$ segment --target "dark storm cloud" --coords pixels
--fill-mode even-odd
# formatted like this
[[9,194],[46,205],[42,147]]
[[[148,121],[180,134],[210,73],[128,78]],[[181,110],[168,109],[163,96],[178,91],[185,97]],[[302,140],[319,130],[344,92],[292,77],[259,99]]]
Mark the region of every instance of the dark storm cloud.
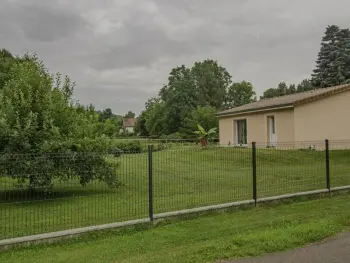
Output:
[[278,0],[156,0],[49,0],[0,0],[0,47],[7,48],[14,53],[37,52],[50,69],[70,75],[77,83],[76,97],[85,103],[93,102],[97,108],[111,107],[115,112],[124,113],[131,109],[139,113],[148,98],[157,94],[162,85],[166,83],[170,69],[181,64],[192,65],[194,61],[209,58],[216,59],[226,67],[236,81],[243,80],[252,81],[259,95],[267,88],[274,87],[282,80],[295,83],[306,77],[310,76],[325,27],[329,24],[337,24],[342,27],[350,27],[350,18],[348,14],[350,4],[348,0],[327,1],[311,0]]

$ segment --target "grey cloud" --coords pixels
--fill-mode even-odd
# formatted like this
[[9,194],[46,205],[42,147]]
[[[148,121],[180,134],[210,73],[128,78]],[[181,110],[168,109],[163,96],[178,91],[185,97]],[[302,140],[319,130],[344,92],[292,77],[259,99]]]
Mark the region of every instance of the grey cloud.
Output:
[[51,6],[46,3],[39,3],[36,1],[15,1],[7,4],[7,9],[2,15],[3,24],[10,21],[18,27],[18,29],[22,31],[26,39],[30,41],[51,42],[70,36],[75,33],[84,28],[85,24],[84,20],[77,14],[63,8],[54,1],[53,0]]
[[169,39],[164,32],[159,29],[150,27],[150,28],[139,26],[140,25],[124,24],[123,29],[126,33],[128,43],[122,46],[114,47],[103,53],[96,55],[92,61],[92,67],[97,70],[103,70],[115,68],[126,68],[136,66],[149,66],[159,58],[163,56],[174,56],[193,52],[195,50],[187,43]]
[[319,49],[320,41],[327,24],[338,24],[343,27],[350,27],[350,19],[348,12],[350,5],[348,0],[327,1],[311,0],[306,1],[300,0],[291,1],[285,0],[222,0],[218,1],[206,0],[106,0],[102,1],[86,0],[0,0],[0,48],[4,47],[15,53],[36,52],[53,71],[60,71],[71,76],[77,82],[76,97],[84,103],[92,102],[99,108],[110,107],[117,112],[122,113],[132,110],[139,112],[148,98],[155,95],[167,79],[170,69],[180,64],[192,65],[194,61],[209,58],[217,59],[233,76],[235,80],[248,80],[253,82],[258,93],[262,93],[264,89],[276,86],[279,81],[296,82],[310,74]]

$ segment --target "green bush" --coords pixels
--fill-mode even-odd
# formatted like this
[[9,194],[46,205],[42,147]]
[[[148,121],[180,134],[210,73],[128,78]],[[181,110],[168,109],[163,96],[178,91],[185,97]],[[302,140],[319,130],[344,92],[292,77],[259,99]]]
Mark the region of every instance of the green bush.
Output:
[[68,180],[72,178],[78,178],[82,186],[96,179],[105,182],[113,188],[119,184],[116,177],[116,167],[119,162],[109,161],[108,156],[111,141],[104,137],[100,138],[98,117],[92,105],[85,107],[74,101],[72,96],[74,87],[74,83],[67,77],[63,79],[60,74],[52,75],[40,60],[35,57],[27,57],[20,63],[14,63],[8,74],[8,78],[0,91],[0,176],[6,176],[17,180],[18,186],[23,187],[29,182],[30,188],[50,188],[58,180]]
[[154,144],[152,150],[153,148],[153,152],[155,152],[165,150],[168,148],[167,144],[161,143],[157,143],[159,144]]
[[120,162],[113,162],[108,159],[108,141],[101,139],[91,139],[69,140],[64,142],[60,141],[54,141],[46,142],[38,153],[32,154],[13,154],[5,153],[0,155],[0,165],[1,175],[9,177],[17,181],[17,186],[22,188],[29,183],[29,188],[33,189],[38,188],[50,189],[53,185],[55,180],[66,181],[74,179],[78,179],[81,185],[84,186],[94,180],[105,182],[109,187],[114,188],[121,184],[117,179],[117,175],[116,170]]
[[121,141],[123,140],[121,140],[114,141],[110,147],[110,150],[114,153],[112,154],[116,153],[119,156],[121,152],[126,154],[130,154],[141,153],[143,149],[142,150],[142,146],[139,140],[133,140],[131,141],[127,140]]

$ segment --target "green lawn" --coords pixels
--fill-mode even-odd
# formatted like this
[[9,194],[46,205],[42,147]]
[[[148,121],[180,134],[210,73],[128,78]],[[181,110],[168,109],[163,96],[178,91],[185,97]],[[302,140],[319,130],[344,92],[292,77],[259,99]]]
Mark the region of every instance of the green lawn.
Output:
[[199,218],[164,224],[148,229],[117,230],[87,235],[76,240],[66,241],[59,244],[34,246],[0,253],[0,262],[15,263],[103,263],[153,263],[164,262],[175,263],[198,262],[213,262],[223,259],[256,256],[266,253],[290,249],[326,238],[349,228],[350,224],[350,195],[341,195],[325,199],[291,203],[272,206],[267,206],[244,210],[233,211],[228,213],[206,215]]
[[[53,194],[47,199],[33,201],[29,196],[28,192],[22,192],[15,189],[11,181],[7,178],[0,178],[0,239],[42,233],[92,225],[109,223],[148,217],[148,179],[147,153],[133,155],[123,155],[120,159],[121,165],[118,171],[119,177],[124,186],[114,190],[110,189],[102,183],[94,182],[83,189],[77,182],[61,183],[57,182]],[[199,147],[186,147],[157,152],[153,153],[154,207],[154,212],[157,213],[248,199],[252,199],[252,182],[251,149],[219,148],[200,149]],[[258,149],[257,154],[257,167],[258,197],[264,197],[309,190],[321,189],[325,188],[325,169],[324,152],[313,151]],[[350,151],[332,151],[331,156],[331,186],[350,185]]]

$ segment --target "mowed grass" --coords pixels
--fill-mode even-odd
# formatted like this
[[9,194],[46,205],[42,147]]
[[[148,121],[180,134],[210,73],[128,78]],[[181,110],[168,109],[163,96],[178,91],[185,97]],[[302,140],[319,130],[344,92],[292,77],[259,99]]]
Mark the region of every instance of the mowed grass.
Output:
[[[12,182],[7,178],[0,179],[0,239],[22,236],[108,223],[148,217],[148,157],[146,153],[132,155],[124,155],[118,159],[120,166],[118,170],[118,177],[123,185],[116,189],[109,189],[104,183],[94,182],[83,188],[76,182],[56,183],[53,192],[48,196],[38,191],[38,197],[35,201],[27,191],[17,191]],[[158,213],[243,200],[252,199],[252,178],[251,149],[216,147],[205,149],[197,147],[186,147],[167,150],[153,153],[153,179],[154,213]],[[257,175],[258,197],[264,197],[303,191],[322,189],[326,188],[325,171],[325,152],[314,151],[257,149]],[[331,186],[350,185],[350,151],[332,151],[331,156]]]
[[245,210],[232,211],[228,213],[206,215],[198,218],[159,225],[153,228],[145,227],[142,229],[117,230],[87,235],[75,240],[65,241],[58,244],[33,246],[0,253],[0,262],[15,263],[25,262],[30,263],[136,263],[152,263],[167,262],[172,263],[201,262],[217,262],[218,260],[257,256],[267,253],[285,250],[305,245],[309,243],[321,240],[349,228],[350,224],[350,195],[341,195],[325,199],[266,206]]

